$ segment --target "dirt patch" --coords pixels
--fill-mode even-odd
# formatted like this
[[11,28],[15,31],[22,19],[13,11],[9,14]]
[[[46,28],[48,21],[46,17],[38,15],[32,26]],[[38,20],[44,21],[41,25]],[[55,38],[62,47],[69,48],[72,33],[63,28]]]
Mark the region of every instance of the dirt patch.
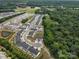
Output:
[[39,58],[36,59],[52,59],[54,58],[50,58],[49,54],[47,52],[47,50],[46,52],[43,48],[42,50]]

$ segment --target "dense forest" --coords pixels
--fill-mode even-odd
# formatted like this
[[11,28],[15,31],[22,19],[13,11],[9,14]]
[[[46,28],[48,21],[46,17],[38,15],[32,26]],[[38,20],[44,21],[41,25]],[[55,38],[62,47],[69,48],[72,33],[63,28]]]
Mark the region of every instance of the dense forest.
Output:
[[50,1],[52,0],[46,0],[48,1],[44,0],[40,1],[42,0],[36,0],[38,1],[34,0],[33,1],[31,0],[29,1],[27,1],[27,5],[32,6],[61,6],[62,5],[68,7],[79,7],[79,1],[52,1],[54,0]]
[[44,35],[44,42],[47,47],[48,47],[51,54],[53,56],[57,59],[79,59],[79,10],[74,10],[66,9],[62,10],[64,9],[57,9],[53,11],[47,11],[48,15],[47,15],[43,18],[44,20],[43,19],[44,31],[45,34]]
[[[11,57],[11,59],[31,59],[31,56],[30,56],[26,53],[20,49],[16,47],[16,46],[12,44],[6,39],[0,38],[0,45],[4,47],[2,50],[2,51],[6,52],[8,57]],[[5,48],[5,49],[4,50],[4,48]]]
[[7,8],[5,9],[9,8],[7,9],[12,9],[16,8],[16,5],[20,3],[23,3],[27,5],[25,6],[29,5],[27,6],[53,6],[51,5],[57,6],[61,6],[61,5],[69,7],[79,7],[79,1],[64,1],[58,0],[60,1],[52,0],[0,0],[0,10],[2,8],[3,9]]

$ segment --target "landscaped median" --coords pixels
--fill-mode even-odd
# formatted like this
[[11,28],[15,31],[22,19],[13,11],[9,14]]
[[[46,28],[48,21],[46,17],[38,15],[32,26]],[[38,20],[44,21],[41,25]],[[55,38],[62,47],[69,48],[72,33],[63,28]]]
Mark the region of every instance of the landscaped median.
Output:
[[32,19],[33,16],[29,16],[29,17],[21,21],[22,24],[25,24],[28,20]]
[[11,43],[6,39],[0,38],[0,45],[5,48],[2,50],[7,53],[7,55],[13,59],[31,59],[31,58],[28,54],[21,50]]
[[14,15],[2,18],[1,20],[0,18],[0,23],[5,22],[3,21],[9,20],[9,19],[14,17],[17,16],[18,16],[25,13],[26,12],[21,12],[23,13],[18,13]]

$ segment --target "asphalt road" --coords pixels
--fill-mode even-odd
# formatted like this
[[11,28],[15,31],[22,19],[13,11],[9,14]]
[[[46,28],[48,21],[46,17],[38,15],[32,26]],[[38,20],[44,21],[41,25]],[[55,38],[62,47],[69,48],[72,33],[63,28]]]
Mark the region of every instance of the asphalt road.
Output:
[[9,25],[13,23],[20,23],[22,20],[27,18],[28,17],[34,15],[32,14],[28,14],[26,13],[12,18],[11,19],[4,22],[1,24],[4,24],[4,26],[7,25]]
[[[24,41],[24,36],[27,35],[28,35],[30,29],[35,27],[35,26],[39,24],[38,22],[38,20],[40,20],[41,16],[42,15],[36,15],[33,19],[29,24],[29,26],[27,23],[25,27],[27,28],[20,28],[21,30],[17,33],[16,38],[16,43],[18,46],[23,48],[23,50],[31,52],[31,53],[33,56],[38,54],[40,52],[32,46],[27,43],[22,41],[22,36]],[[25,33],[22,34],[26,34],[25,35],[21,35],[24,30]],[[36,24],[37,22],[38,24]],[[40,22],[40,21],[39,21],[39,22]]]
[[2,12],[4,13],[0,13],[0,19],[1,19],[5,17],[11,16],[16,14],[18,13],[12,12]]

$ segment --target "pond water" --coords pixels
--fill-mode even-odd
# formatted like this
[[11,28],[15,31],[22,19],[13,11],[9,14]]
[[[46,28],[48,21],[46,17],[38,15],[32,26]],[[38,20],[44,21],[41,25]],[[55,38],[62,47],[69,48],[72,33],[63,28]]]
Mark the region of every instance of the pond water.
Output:
[[7,31],[2,31],[2,37],[7,37],[12,33]]

